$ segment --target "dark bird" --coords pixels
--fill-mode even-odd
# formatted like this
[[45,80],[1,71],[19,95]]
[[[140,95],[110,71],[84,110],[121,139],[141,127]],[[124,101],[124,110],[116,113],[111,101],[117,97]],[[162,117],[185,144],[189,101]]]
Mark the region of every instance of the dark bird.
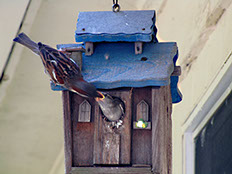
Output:
[[97,98],[96,100],[98,103],[102,111],[104,116],[110,121],[118,121],[124,114],[125,107],[123,102],[120,98],[112,96],[108,94],[104,94],[104,97],[102,98]]
[[31,40],[26,34],[22,33],[16,37],[13,41],[17,42],[25,46],[30,49],[35,53],[40,56],[45,69],[45,72],[49,75],[51,79],[56,85],[60,85],[71,91],[76,93],[84,97],[104,98],[102,97],[104,97],[100,92],[96,90],[95,86],[89,83],[84,80],[79,68],[75,62],[73,60],[63,53],[47,45],[43,44],[40,42],[36,43]]

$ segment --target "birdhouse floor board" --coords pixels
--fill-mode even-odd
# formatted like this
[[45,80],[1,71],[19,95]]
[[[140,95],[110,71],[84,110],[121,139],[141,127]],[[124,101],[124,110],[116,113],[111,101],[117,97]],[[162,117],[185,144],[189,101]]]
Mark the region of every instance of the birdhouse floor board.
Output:
[[82,167],[78,168],[72,168],[72,171],[68,174],[151,174],[151,168],[149,167],[88,167]]

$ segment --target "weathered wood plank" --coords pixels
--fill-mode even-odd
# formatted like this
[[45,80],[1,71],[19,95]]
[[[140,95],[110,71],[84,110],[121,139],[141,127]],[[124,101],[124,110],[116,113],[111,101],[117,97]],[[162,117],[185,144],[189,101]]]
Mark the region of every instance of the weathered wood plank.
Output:
[[73,166],[92,166],[93,164],[93,138],[94,128],[93,123],[77,123],[75,127],[72,129],[74,129],[73,136]]
[[132,113],[131,109],[132,105],[132,99],[131,101],[132,96],[131,96],[132,94],[129,89],[124,91],[122,91],[111,93],[111,94],[121,98],[125,105],[125,113],[122,127],[119,128],[117,133],[121,134],[120,135],[120,164],[130,164],[131,162],[131,135],[132,117]]
[[103,164],[119,164],[119,157],[120,139],[120,135],[118,134],[110,133],[106,133],[108,134],[104,134],[103,141],[103,146],[102,144],[103,149],[103,153],[102,151],[103,157]]
[[70,174],[151,174],[151,168],[149,167],[81,167],[77,168],[72,168],[72,172],[71,170]]
[[62,94],[63,106],[64,124],[64,144],[65,162],[65,174],[69,174],[71,170],[72,166],[72,131],[71,114],[71,110],[70,97],[71,93],[68,91],[63,91]]
[[167,95],[168,99],[167,104],[167,129],[168,127],[167,134],[168,132],[167,139],[167,153],[168,167],[167,165],[168,169],[168,174],[171,174],[172,172],[172,117],[171,119],[172,111],[172,98],[170,86],[167,86]]
[[[78,95],[73,93],[73,96],[71,100],[71,104],[72,108],[71,112],[72,116],[73,136],[73,161],[73,165],[74,167],[81,166],[92,166],[93,164],[93,149],[94,129],[94,123],[92,122],[78,122],[79,108],[80,110],[79,105],[85,100],[89,101],[87,102],[93,104],[94,104],[94,99],[86,99]],[[94,115],[94,111],[92,108],[90,112],[91,116]]]
[[138,121],[136,120],[143,117],[138,116],[139,111],[138,113],[137,111],[137,105],[142,101],[146,102],[146,103],[148,106],[148,115],[145,121],[151,121],[151,116],[150,118],[151,112],[151,87],[145,87],[141,88],[133,88],[133,112],[132,110],[133,114],[133,121]]
[[143,130],[139,129],[135,129],[137,130],[133,130],[132,143],[132,164],[142,165],[143,164],[150,165],[152,164],[151,159],[152,148],[151,143],[151,130],[147,130],[145,129]]
[[153,172],[156,172],[160,174],[171,174],[171,120],[171,108],[172,106],[171,101],[170,86],[164,86],[157,89],[152,89],[152,149],[152,168]]
[[181,66],[176,66],[175,65],[174,70],[171,75],[172,76],[180,76],[181,74]]
[[[151,159],[151,149],[152,151],[151,142],[151,130],[135,129],[133,129],[132,138],[132,164],[145,164],[150,165],[152,164]],[[142,101],[144,101],[147,103],[148,107],[148,115],[146,119],[146,121],[150,122],[151,120],[151,87],[145,87],[143,88],[134,88],[133,91],[133,107],[132,105],[133,113],[133,121],[138,121],[136,120],[140,118],[138,115],[137,109],[137,105]]]
[[[106,164],[104,160],[103,159],[103,155],[104,155],[103,151],[105,152],[103,144],[104,139],[104,135],[108,133],[115,133],[120,135],[120,144],[119,149],[120,147],[119,154],[119,164],[130,164],[131,150],[131,100],[130,91],[128,90],[111,91],[107,91],[110,95],[120,97],[125,104],[125,115],[123,121],[123,125],[117,129],[113,131],[112,130],[108,128],[107,124],[102,120],[102,116],[98,105],[95,106],[95,125],[94,146],[94,164]],[[112,153],[113,153],[113,149],[111,149]],[[108,161],[107,164],[111,164]]]

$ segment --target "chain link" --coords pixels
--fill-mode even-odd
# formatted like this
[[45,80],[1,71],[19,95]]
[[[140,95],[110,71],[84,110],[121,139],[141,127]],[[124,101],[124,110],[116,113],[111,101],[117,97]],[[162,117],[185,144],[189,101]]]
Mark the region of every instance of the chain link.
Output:
[[113,12],[119,12],[120,10],[120,5],[118,4],[118,0],[113,0],[113,4],[112,9]]

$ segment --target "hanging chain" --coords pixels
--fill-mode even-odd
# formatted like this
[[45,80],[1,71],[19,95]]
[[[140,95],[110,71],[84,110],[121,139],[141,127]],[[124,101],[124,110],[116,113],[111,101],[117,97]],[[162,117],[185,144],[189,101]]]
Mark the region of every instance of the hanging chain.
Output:
[[113,4],[112,9],[113,12],[119,12],[120,10],[120,5],[118,4],[118,0],[113,0]]

